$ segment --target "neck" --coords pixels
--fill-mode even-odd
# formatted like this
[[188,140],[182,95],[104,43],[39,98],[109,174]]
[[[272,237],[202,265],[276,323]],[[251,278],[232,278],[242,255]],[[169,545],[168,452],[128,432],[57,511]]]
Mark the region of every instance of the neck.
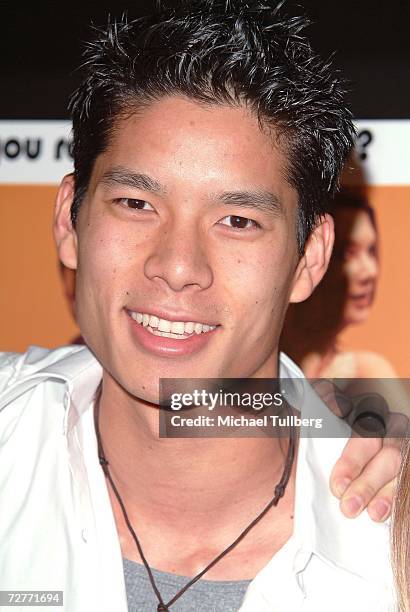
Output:
[[158,438],[159,408],[126,394],[109,376],[105,374],[100,401],[99,429],[105,455],[110,465],[110,472],[130,513],[140,517],[142,513],[156,518],[158,522],[173,520],[176,526],[179,522],[187,528],[187,520],[195,524],[199,516],[223,523],[228,519],[232,520],[232,512],[242,516],[248,504],[254,508],[268,500],[273,494],[273,489],[281,477],[286,456],[288,440],[268,437],[250,438]]

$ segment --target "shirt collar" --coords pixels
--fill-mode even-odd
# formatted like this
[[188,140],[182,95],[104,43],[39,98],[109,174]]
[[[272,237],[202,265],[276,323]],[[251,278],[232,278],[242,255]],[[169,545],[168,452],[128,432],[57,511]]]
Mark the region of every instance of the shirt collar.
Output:
[[386,576],[389,534],[388,525],[374,523],[365,511],[356,519],[347,519],[341,512],[338,499],[331,494],[329,482],[331,471],[341,455],[348,436],[343,437],[343,430],[348,429],[345,423],[331,413],[311,387],[305,401],[315,403],[315,415],[326,410],[326,419],[334,419],[335,438],[315,438],[308,434],[300,439],[296,480],[295,519],[295,536],[300,543],[302,550],[315,554],[326,563],[369,581],[385,580]]
[[36,386],[42,381],[53,380],[61,383],[61,389],[64,409],[63,416],[63,431],[67,434],[76,424],[80,415],[88,409],[92,401],[98,386],[102,379],[102,367],[87,347],[83,346],[62,347],[52,352],[38,347],[31,347],[17,363],[9,384],[2,394],[0,404],[0,410],[9,403]]
[[346,423],[331,412],[314,390],[299,368],[285,355],[281,354],[281,378],[289,377],[296,386],[296,394],[302,394],[301,417],[324,418],[327,430],[332,432],[333,438],[320,438],[320,431],[312,428],[303,430],[299,442],[297,465],[294,534],[300,553],[300,565],[294,569],[302,571],[312,554],[316,555],[329,565],[342,569],[368,580],[385,579],[388,564],[382,554],[374,554],[375,550],[388,552],[389,528],[387,524],[378,524],[373,522],[365,511],[356,519],[347,519],[341,512],[338,500],[331,494],[329,482],[331,471],[341,455],[347,440],[351,434],[351,429]]
[[[335,432],[339,431],[340,438],[329,439],[311,438],[308,433],[300,438],[297,462],[294,535],[299,551],[299,567],[296,561],[295,572],[303,570],[312,554],[319,556],[325,562],[367,579],[373,579],[386,573],[386,560],[370,551],[382,550],[385,545],[387,525],[373,523],[365,513],[353,520],[345,518],[340,511],[338,501],[331,493],[329,487],[329,477],[332,468],[340,456],[349,433],[347,426],[335,416],[331,415],[335,422]],[[64,401],[64,432],[69,433],[75,426],[79,418],[90,406],[102,377],[102,367],[87,347],[83,346],[62,347],[52,353],[34,347],[28,351],[18,369],[23,376],[8,387],[1,399],[0,409],[27,390],[36,386],[40,380],[54,379],[61,382]],[[323,412],[329,420],[329,411],[307,382],[299,368],[286,355],[280,354],[280,377],[293,378],[298,385],[303,384],[304,398],[302,416],[307,415],[312,408],[316,418]],[[358,541],[365,544],[358,547]]]

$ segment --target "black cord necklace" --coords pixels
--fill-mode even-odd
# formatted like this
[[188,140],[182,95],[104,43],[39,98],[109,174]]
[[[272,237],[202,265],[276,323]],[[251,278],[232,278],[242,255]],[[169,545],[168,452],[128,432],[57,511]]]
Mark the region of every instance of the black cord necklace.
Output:
[[[181,589],[174,596],[168,603],[164,603],[161,595],[157,587],[150,567],[146,559],[138,538],[132,526],[121,497],[109,471],[109,464],[107,460],[103,449],[99,427],[99,420],[101,389],[100,386],[95,402],[95,411],[94,415],[95,423],[95,428],[97,440],[99,461],[113,491],[122,511],[125,522],[130,533],[135,543],[141,558],[148,574],[152,588],[158,600],[157,612],[169,612],[169,608],[195,583],[207,572],[243,540],[249,532],[265,515],[271,508],[277,505],[280,499],[284,495],[291,473],[293,465],[295,453],[295,432],[293,427],[290,428],[289,442],[286,459],[283,472],[281,478],[274,491],[274,497],[265,507],[255,519],[248,525],[232,543],[215,558],[200,572],[195,576]],[[288,411],[290,415],[290,409],[287,405]]]

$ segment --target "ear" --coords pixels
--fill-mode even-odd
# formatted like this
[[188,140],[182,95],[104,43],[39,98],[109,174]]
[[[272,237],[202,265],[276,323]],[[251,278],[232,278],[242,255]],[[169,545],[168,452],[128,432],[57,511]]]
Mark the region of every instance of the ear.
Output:
[[327,269],[330,259],[334,242],[334,224],[333,219],[330,215],[326,214],[320,220],[306,242],[305,251],[299,262],[295,273],[293,287],[290,297],[290,303],[301,302],[310,296],[323,277]]
[[71,207],[74,196],[74,176],[70,174],[64,177],[58,190],[55,207],[54,225],[53,227],[55,240],[60,260],[68,268],[73,269],[77,269],[77,235],[71,221]]

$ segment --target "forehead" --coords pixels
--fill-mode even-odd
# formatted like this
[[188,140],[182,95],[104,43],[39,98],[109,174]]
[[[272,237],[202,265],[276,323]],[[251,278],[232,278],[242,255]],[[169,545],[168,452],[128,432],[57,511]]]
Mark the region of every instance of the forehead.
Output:
[[341,208],[335,211],[335,223],[336,237],[339,242],[354,242],[358,243],[363,242],[374,242],[377,237],[376,231],[367,211],[362,209],[357,210],[345,207],[347,208]]
[[274,129],[262,126],[255,115],[243,106],[234,107],[216,104],[206,105],[181,97],[173,96],[155,101],[116,121],[106,151],[96,160],[94,179],[110,166],[125,166],[151,175],[162,182],[191,182],[199,189],[203,186],[208,189],[219,183],[246,184],[275,187],[277,191],[295,191],[286,180],[287,170],[287,155],[283,140]]

